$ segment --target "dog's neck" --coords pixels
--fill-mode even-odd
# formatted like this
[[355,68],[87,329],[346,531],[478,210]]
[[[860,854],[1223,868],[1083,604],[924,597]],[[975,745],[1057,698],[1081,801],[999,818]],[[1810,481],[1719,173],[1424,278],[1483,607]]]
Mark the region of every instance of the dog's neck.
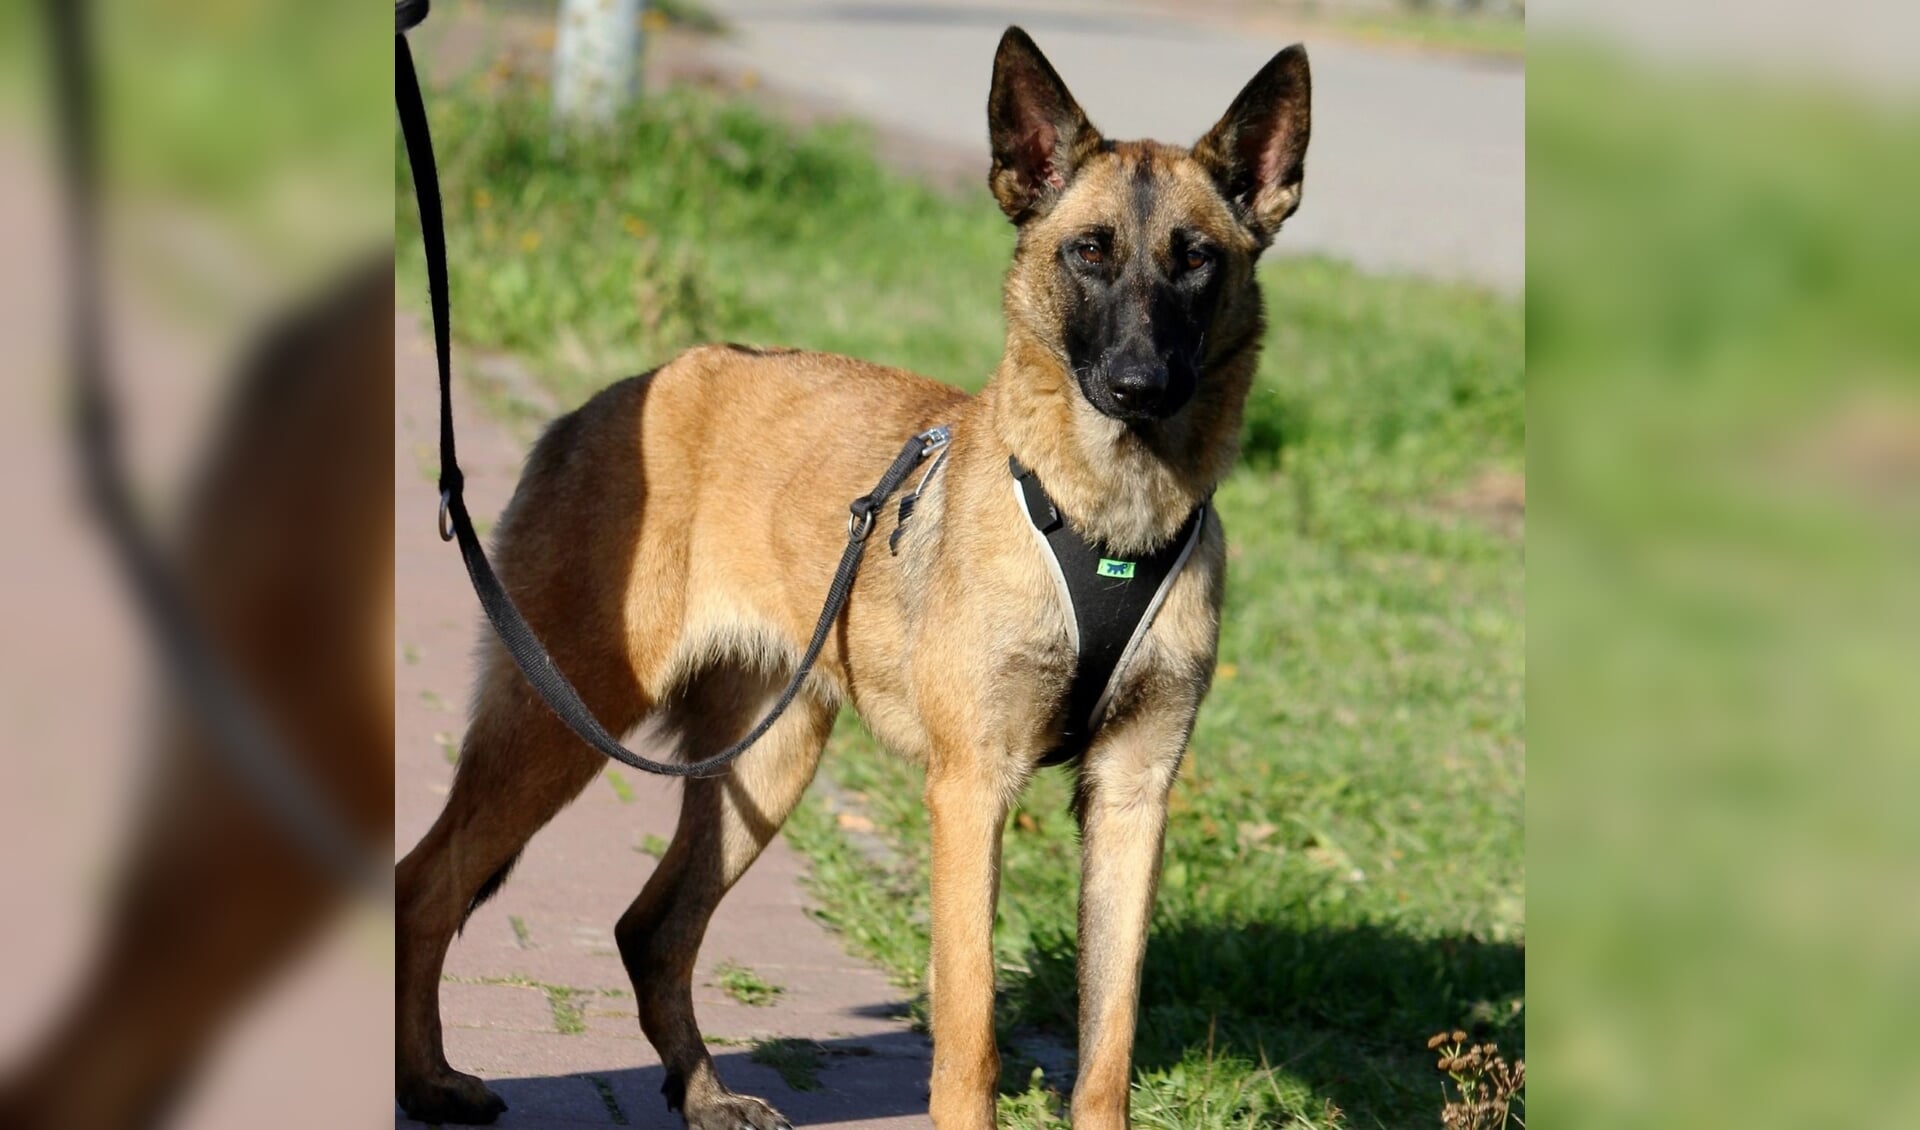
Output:
[[1142,552],[1163,544],[1175,535],[1193,509],[1208,497],[1235,460],[1243,403],[1251,377],[1252,360],[1238,357],[1220,373],[1208,372],[1193,400],[1169,420],[1131,424],[1104,416],[1088,403],[1068,370],[1050,350],[1014,337],[981,399],[994,433],[1016,459],[1035,472],[1048,494],[1081,534],[1121,552]]

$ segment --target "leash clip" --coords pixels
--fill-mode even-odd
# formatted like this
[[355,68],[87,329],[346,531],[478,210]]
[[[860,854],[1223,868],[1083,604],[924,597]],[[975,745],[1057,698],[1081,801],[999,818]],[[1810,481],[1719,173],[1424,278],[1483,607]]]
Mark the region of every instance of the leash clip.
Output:
[[896,525],[889,539],[890,554],[898,556],[900,541],[920,496],[924,493],[933,477],[938,473],[948,454],[947,446],[950,441],[950,432],[948,426],[942,425],[921,434],[926,445],[922,453],[923,460],[930,452],[937,452],[912,491],[901,498],[899,505]]
[[444,542],[453,540],[454,534],[449,525],[451,490],[442,490],[441,495],[437,523],[439,535]]
[[949,425],[938,425],[922,432],[916,438],[922,441],[921,457],[923,458],[946,446],[951,440],[951,431]]

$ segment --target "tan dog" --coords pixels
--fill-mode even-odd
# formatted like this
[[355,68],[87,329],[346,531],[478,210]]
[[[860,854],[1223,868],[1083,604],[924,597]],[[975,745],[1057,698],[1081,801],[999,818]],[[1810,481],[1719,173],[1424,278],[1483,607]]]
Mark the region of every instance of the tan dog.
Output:
[[[803,796],[840,705],[850,702],[884,745],[924,764],[932,831],[932,1119],[945,1130],[993,1126],[999,1060],[994,1038],[992,937],[1003,821],[1041,757],[1057,742],[1076,655],[1049,563],[1010,484],[1009,455],[1034,471],[1075,530],[1124,554],[1167,544],[1230,468],[1265,326],[1254,263],[1299,202],[1311,103],[1306,55],[1296,46],[1273,58],[1195,148],[1103,140],[1026,34],[1010,28],[999,46],[989,104],[993,193],[1020,231],[1005,289],[1006,353],[989,386],[976,398],[906,373],[827,354],[722,346],[692,350],[651,375],[616,384],[549,428],[499,526],[496,563],[516,602],[605,726],[618,734],[652,718],[677,738],[679,756],[696,760],[743,735],[779,691],[811,632],[846,534],[848,501],[867,492],[907,436],[950,423],[953,442],[892,555],[873,551],[805,694],[723,778],[689,781],[673,845],[616,929],[644,1029],[667,1067],[669,1100],[696,1130],[773,1130],[785,1121],[763,1101],[731,1093],[719,1081],[694,1017],[691,975],[708,918]],[[1197,546],[1121,677],[1104,724],[1076,768],[1084,854],[1080,920],[1080,1068],[1072,1115],[1079,1130],[1126,1125],[1137,993],[1170,790],[1213,669],[1225,562],[1224,534],[1209,511]],[[445,950],[469,911],[498,887],[527,840],[600,771],[604,760],[555,719],[489,635],[471,721],[445,811],[397,871],[397,1096],[408,1113],[430,1122],[490,1122],[504,1104],[444,1059],[437,998]],[[893,532],[890,506],[875,537]]]

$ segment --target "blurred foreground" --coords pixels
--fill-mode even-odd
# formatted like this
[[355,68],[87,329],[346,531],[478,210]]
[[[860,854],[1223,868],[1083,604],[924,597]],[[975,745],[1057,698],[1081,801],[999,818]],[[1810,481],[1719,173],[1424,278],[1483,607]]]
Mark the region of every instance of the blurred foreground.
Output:
[[[1920,1122],[1912,1012],[1920,1000],[1919,826],[1912,809],[1920,788],[1920,588],[1920,329],[1912,271],[1920,256],[1920,163],[1912,89],[1889,88],[1881,67],[1895,6],[1855,4],[1777,14],[1724,3],[1667,13],[1670,36],[1644,20],[1653,5],[1563,5],[1601,31],[1532,38],[1529,119],[1529,599],[1532,792],[1528,816],[1535,1007],[1532,1108],[1557,1128],[1903,1126]],[[1859,75],[1836,46],[1857,39]]]
[[[1910,1013],[1920,997],[1915,713],[1920,654],[1920,325],[1910,275],[1920,256],[1914,110],[1896,82],[1850,91],[1825,39],[1818,68],[1787,52],[1740,63],[1710,51],[1635,52],[1562,37],[1533,43],[1529,206],[1531,763],[1532,1099],[1556,1126],[1898,1126],[1920,1120]],[[41,1125],[122,1125],[167,1103],[191,1125],[355,1125],[387,1116],[390,1024],[385,908],[344,920],[327,909],[344,903],[206,760],[191,716],[174,700],[78,497],[65,419],[58,191],[47,157],[35,13],[18,4],[0,10],[0,325],[8,373],[0,386],[0,734],[0,903],[9,925],[0,977],[0,1060],[14,1068],[52,1050],[7,1098],[93,1108],[38,1118]],[[306,373],[332,422],[260,391],[301,365],[244,366],[269,316],[358,292],[341,281],[391,235],[386,12],[335,5],[109,4],[98,22],[109,177],[108,323],[137,489],[208,629],[344,818],[378,846],[390,836],[390,628],[391,511],[386,334],[360,363],[357,331],[318,332],[339,360]],[[133,942],[105,993],[84,988],[118,931]],[[1747,9],[1691,7],[1751,40],[1767,21]],[[1885,49],[1870,6],[1829,20]]]
[[[385,905],[357,904],[232,771],[196,700],[155,663],[150,628],[85,500],[71,428],[70,262],[60,238],[74,201],[57,168],[48,31],[34,5],[0,15],[0,338],[5,350],[0,446],[0,619],[8,628],[0,657],[0,897],[9,926],[0,971],[0,1126],[89,1128],[152,1124],[338,1126],[377,1121],[388,1109],[390,949]],[[135,515],[154,540],[191,626],[287,757],[311,802],[377,854],[391,836],[391,279],[385,172],[389,57],[385,12],[296,4],[112,3],[93,10],[88,57],[96,68],[103,206],[102,347],[119,420]]]

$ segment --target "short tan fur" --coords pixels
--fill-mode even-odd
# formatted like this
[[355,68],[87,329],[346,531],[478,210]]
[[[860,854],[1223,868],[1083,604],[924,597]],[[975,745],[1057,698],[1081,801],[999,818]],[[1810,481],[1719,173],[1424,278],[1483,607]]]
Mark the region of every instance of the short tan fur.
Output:
[[[520,608],[608,729],[662,734],[679,757],[696,760],[744,734],[776,695],[808,638],[845,538],[847,501],[867,492],[907,435],[949,423],[953,443],[893,554],[873,550],[806,691],[777,726],[721,779],[689,781],[675,841],[616,930],[645,1030],[669,1071],[668,1097],[695,1130],[772,1130],[785,1122],[767,1103],[728,1091],[718,1079],[693,1014],[693,965],[710,914],[800,801],[840,705],[852,705],[883,745],[924,765],[932,835],[932,1119],[944,1130],[993,1126],[999,1061],[993,1033],[992,931],[1002,830],[1008,811],[1057,734],[1075,661],[1067,613],[1011,485],[1009,454],[1034,470],[1076,528],[1127,553],[1166,543],[1229,470],[1264,327],[1254,263],[1299,199],[1310,103],[1306,54],[1296,46],[1275,57],[1195,148],[1103,140],[1026,34],[1010,28],[999,47],[989,105],[993,193],[1019,230],[1005,286],[1006,355],[977,398],[901,371],[819,353],[714,345],[687,352],[653,374],[615,384],[552,426],[536,447],[497,534],[496,567]],[[1125,1126],[1138,984],[1170,790],[1213,669],[1226,556],[1220,522],[1209,513],[1198,546],[1124,673],[1105,724],[1075,769],[1082,834],[1080,1065],[1072,1112],[1080,1130]],[[604,762],[540,704],[490,635],[454,785],[440,819],[398,867],[397,1089],[403,1107],[428,1122],[490,1121],[501,1107],[481,1082],[446,1062],[436,1000],[446,949],[472,907],[496,887],[527,840],[592,779]],[[889,506],[873,536],[877,548],[895,525]]]

